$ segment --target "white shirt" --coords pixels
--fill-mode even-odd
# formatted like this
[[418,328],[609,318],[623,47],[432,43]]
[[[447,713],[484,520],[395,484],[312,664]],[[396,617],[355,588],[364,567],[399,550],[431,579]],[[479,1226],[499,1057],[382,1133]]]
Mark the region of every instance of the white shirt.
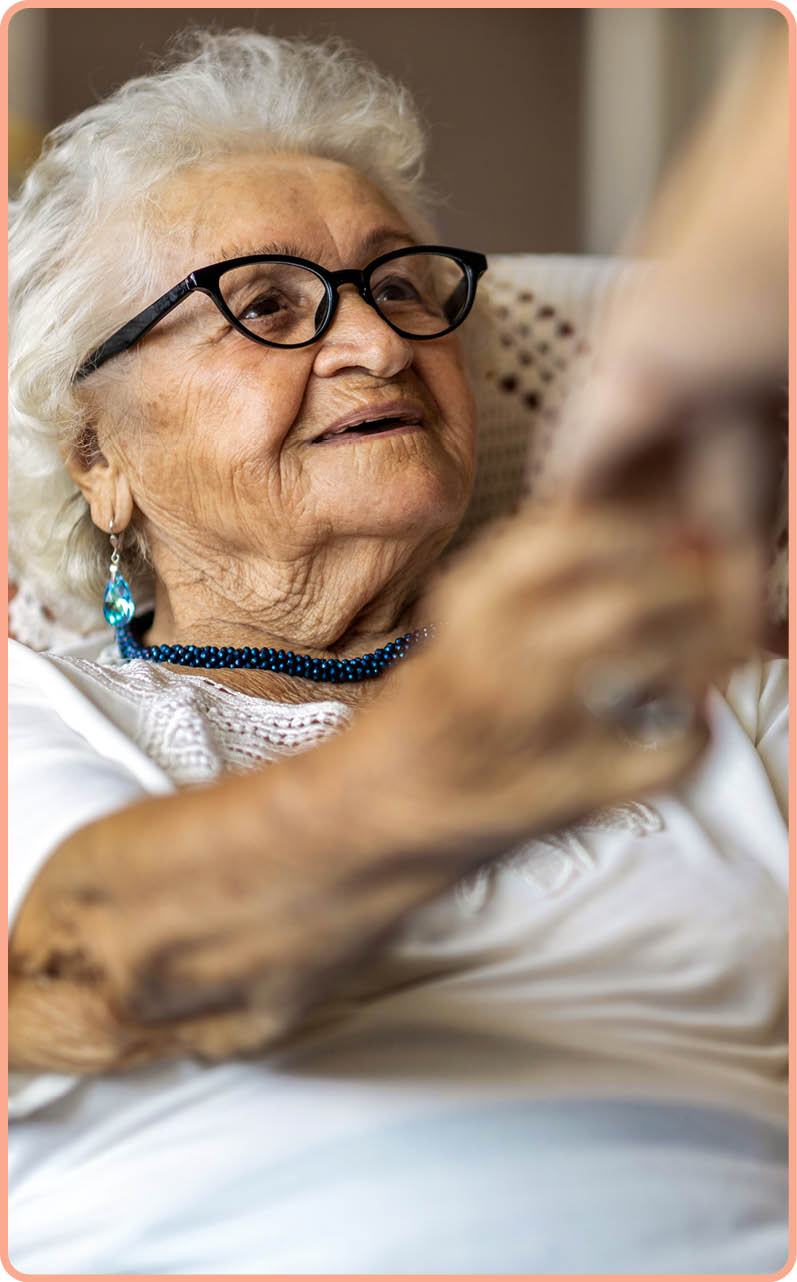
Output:
[[[210,1067],[184,1061],[89,1080],[44,1073],[12,1079],[10,1259],[28,1272],[772,1272],[785,1262],[787,681],[785,662],[763,660],[748,666],[710,700],[713,746],[679,795],[627,802],[578,826],[532,841],[416,914],[390,949],[339,988],[316,1028],[256,1060]],[[204,676],[118,660],[96,639],[64,654],[40,655],[11,643],[10,911],[15,912],[42,863],[69,832],[146,794],[165,793],[308,748],[347,724],[351,712],[333,699],[287,707],[229,691]]]

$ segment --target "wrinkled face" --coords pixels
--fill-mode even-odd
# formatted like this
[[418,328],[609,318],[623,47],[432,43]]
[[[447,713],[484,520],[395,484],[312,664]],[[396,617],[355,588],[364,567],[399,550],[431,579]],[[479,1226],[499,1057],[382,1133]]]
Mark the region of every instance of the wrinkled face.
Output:
[[[267,559],[296,560],[344,540],[375,539],[427,547],[439,531],[441,546],[459,522],[472,485],[474,410],[457,336],[413,343],[400,337],[346,284],[333,324],[320,341],[306,348],[280,351],[255,344],[229,325],[208,297],[194,293],[144,338],[126,361],[124,394],[136,403],[136,431],[116,433],[112,446],[127,475],[140,521],[147,528],[153,549],[167,543],[195,564]],[[376,188],[349,167],[312,157],[235,157],[180,176],[161,199],[164,263],[159,284],[164,291],[197,267],[254,252],[288,252],[333,270],[364,266],[377,255],[413,242],[411,230]],[[405,427],[372,435],[348,432],[321,440],[340,420],[364,410],[373,418],[399,414]]]

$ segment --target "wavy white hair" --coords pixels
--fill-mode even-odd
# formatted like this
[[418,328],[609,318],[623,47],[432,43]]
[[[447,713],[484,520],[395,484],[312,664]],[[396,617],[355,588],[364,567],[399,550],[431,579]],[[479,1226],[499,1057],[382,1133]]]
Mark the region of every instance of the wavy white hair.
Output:
[[[93,526],[86,503],[64,468],[62,451],[87,440],[86,395],[74,393],[73,377],[87,354],[129,318],[150,273],[154,292],[158,245],[147,216],[158,187],[181,169],[251,149],[312,154],[347,163],[372,180],[414,227],[428,234],[429,193],[421,182],[426,145],[423,127],[408,92],[335,38],[319,44],[238,30],[221,34],[194,30],[181,35],[155,73],[132,80],[110,96],[52,131],[9,212],[10,361],[9,404],[10,555],[15,566],[35,583],[43,599],[58,602],[60,615],[88,619],[78,600],[99,602],[109,557],[108,537]],[[126,543],[125,563],[138,593],[148,595],[147,550],[135,534]],[[113,380],[113,362],[104,376]]]

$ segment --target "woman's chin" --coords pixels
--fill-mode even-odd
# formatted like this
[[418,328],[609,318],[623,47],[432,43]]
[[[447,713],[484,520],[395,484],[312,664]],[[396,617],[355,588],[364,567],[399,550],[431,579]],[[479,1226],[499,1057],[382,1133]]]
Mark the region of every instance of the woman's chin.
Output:
[[446,468],[429,468],[408,466],[398,475],[394,472],[379,479],[377,484],[369,483],[366,477],[352,478],[345,504],[345,514],[341,512],[341,524],[349,527],[355,522],[376,533],[405,534],[413,535],[445,528],[455,529],[464,515],[470,495],[470,478],[451,464]]
[[464,449],[459,456],[445,450],[437,439],[432,439],[421,430],[382,437],[370,437],[324,450],[324,489],[328,498],[334,498],[338,515],[330,518],[333,528],[353,533],[353,527],[373,533],[420,533],[441,528],[455,529],[464,514],[472,489],[473,477],[471,460]]

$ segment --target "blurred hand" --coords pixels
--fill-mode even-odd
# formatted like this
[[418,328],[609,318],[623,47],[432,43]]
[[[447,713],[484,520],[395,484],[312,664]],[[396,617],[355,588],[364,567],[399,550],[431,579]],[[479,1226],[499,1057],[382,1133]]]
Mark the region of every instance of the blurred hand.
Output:
[[[463,841],[478,850],[566,823],[601,805],[672,784],[693,764],[707,740],[701,710],[707,687],[749,652],[760,628],[760,557],[752,541],[696,550],[683,543],[672,525],[639,519],[638,511],[609,508],[534,517],[525,515],[507,523],[474,548],[439,589],[429,613],[445,622],[434,642],[395,681],[395,736],[406,748],[394,793],[412,798],[411,824],[443,847]],[[623,673],[642,691],[670,691],[692,701],[697,712],[692,724],[654,747],[642,747],[618,725],[591,713],[586,692],[600,686],[602,671],[608,681]]]
[[648,261],[635,286],[619,297],[604,319],[595,376],[569,408],[564,452],[557,469],[565,492],[575,501],[634,500],[669,514],[691,532],[717,538],[762,535],[771,523],[785,427],[787,354],[788,170],[788,89],[785,23],[777,19],[777,27],[753,51],[747,49],[724,82],[714,104],[667,177],[629,250]]

